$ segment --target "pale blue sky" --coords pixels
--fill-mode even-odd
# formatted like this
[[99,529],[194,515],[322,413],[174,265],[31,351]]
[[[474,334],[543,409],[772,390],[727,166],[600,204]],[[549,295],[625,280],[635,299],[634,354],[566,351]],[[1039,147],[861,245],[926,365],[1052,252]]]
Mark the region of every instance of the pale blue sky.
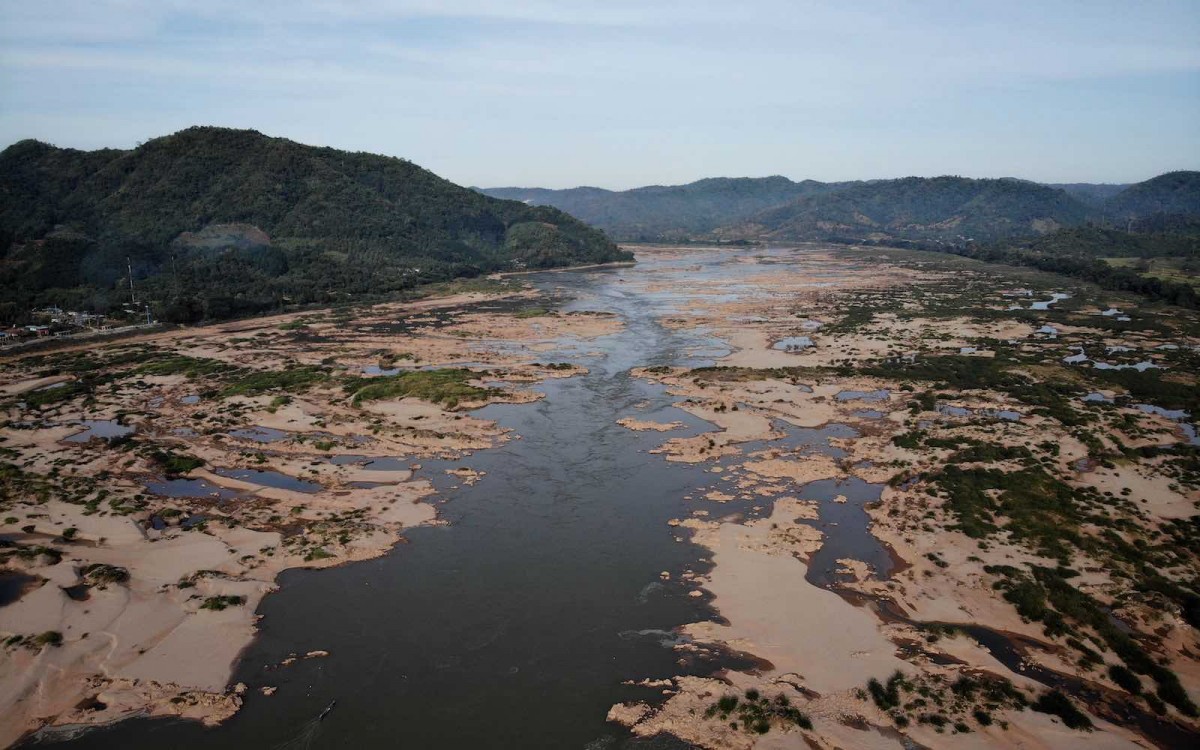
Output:
[[461,184],[566,187],[583,184],[614,188],[686,182],[701,177],[783,175],[796,179],[840,180],[918,175],[1016,176],[1043,181],[1129,182],[1200,164],[1200,1],[1110,0],[818,2],[792,0],[736,2],[400,0],[287,1],[263,0],[0,0],[0,146],[28,137],[79,148],[124,147],[198,123],[246,127],[308,143],[403,156]]

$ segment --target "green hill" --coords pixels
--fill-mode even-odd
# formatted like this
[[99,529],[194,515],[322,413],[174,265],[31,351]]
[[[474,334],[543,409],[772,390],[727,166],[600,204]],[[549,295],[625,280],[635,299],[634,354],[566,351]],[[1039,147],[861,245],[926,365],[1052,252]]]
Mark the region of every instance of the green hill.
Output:
[[1143,218],[1157,214],[1200,215],[1200,171],[1177,171],[1164,174],[1129,187],[1106,201],[1105,210],[1109,216],[1118,221],[1134,218]]
[[1090,206],[1101,207],[1108,200],[1130,186],[1129,184],[1100,183],[1046,183],[1047,187],[1062,190],[1071,196]]
[[136,284],[160,314],[172,319],[220,318],[278,308],[281,304],[325,302],[404,290],[422,283],[504,269],[539,268],[630,259],[604,235],[556,209],[491,198],[449,182],[403,159],[308,146],[246,130],[198,127],[147,142],[133,150],[78,151],[22,140],[0,154],[0,319],[11,319],[30,306],[48,303],[105,310],[125,301],[126,258],[132,259]]
[[948,177],[910,178],[862,183],[827,193],[804,196],[787,205],[760,213],[742,224],[723,230],[725,234],[783,240],[853,237],[879,240],[892,239],[937,239],[954,242],[1042,234],[1064,226],[1082,223],[1093,211],[1063,191],[1030,182],[1013,179],[975,179]]
[[1036,236],[1089,221],[1112,221],[1121,224],[1163,213],[1200,215],[1200,192],[1196,172],[1174,172],[1134,185],[1077,183],[1045,185],[1019,179],[976,179],[946,177],[825,183],[809,180],[796,182],[780,176],[761,178],[713,178],[676,186],[651,186],[622,191],[583,187],[561,190],[510,187],[479,189],[490,196],[556,207],[625,241],[686,240],[780,240],[846,238],[960,242]]
[[802,196],[835,190],[847,183],[822,183],[810,180],[794,182],[784,177],[774,176],[763,178],[711,178],[676,186],[651,186],[622,191],[613,191],[590,187],[555,190],[539,188],[487,188],[480,191],[490,196],[555,207],[604,230],[616,239],[634,241],[677,240],[706,235],[719,227],[738,222],[763,210],[781,205]]

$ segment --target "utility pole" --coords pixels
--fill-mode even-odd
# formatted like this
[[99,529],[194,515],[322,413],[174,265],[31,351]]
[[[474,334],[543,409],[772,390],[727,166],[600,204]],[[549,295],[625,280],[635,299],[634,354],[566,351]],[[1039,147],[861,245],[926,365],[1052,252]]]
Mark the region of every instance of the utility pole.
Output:
[[127,255],[127,265],[129,277],[129,282],[131,297],[131,304],[136,305],[136,299],[134,289],[134,283],[133,278],[131,258]]

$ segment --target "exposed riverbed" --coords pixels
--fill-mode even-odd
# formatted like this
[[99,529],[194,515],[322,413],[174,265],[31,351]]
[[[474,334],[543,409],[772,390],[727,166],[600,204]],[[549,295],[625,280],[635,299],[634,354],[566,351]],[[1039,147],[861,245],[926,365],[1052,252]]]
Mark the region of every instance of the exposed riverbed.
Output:
[[[546,398],[532,405],[492,405],[474,413],[515,431],[522,438],[462,461],[426,461],[421,471],[442,490],[439,512],[449,526],[410,530],[405,543],[383,558],[320,571],[288,571],[261,607],[261,634],[244,655],[234,679],[250,686],[243,709],[216,730],[177,720],[137,720],[85,734],[71,747],[108,748],[272,747],[312,732],[308,722],[334,699],[338,705],[316,729],[313,747],[614,747],[636,742],[604,718],[610,705],[625,700],[652,698],[655,690],[621,685],[649,674],[702,674],[741,663],[736,656],[697,658],[681,666],[663,635],[712,613],[681,586],[660,582],[660,572],[703,571],[704,549],[677,541],[667,521],[692,509],[683,499],[693,489],[713,482],[702,467],[673,464],[647,454],[662,438],[628,431],[615,422],[627,416],[685,424],[673,436],[689,436],[712,427],[674,406],[662,387],[640,381],[627,373],[632,366],[702,364],[726,352],[721,342],[702,333],[664,329],[658,319],[683,297],[677,293],[634,293],[622,282],[626,273],[655,273],[653,262],[637,268],[544,274],[531,278],[540,290],[570,298],[564,309],[616,312],[626,324],[621,332],[578,346],[568,341],[545,358],[585,365],[591,373],[539,386]],[[486,477],[475,486],[461,486],[444,472],[464,462]],[[703,273],[718,273],[732,265],[731,254],[709,255]],[[332,655],[276,668],[288,655],[324,649]],[[273,696],[260,695],[262,686],[278,686]]]
[[[1044,463],[1074,483],[1099,472],[1084,445],[1059,432],[1046,415],[1002,392],[963,395],[948,385],[859,373],[848,363],[888,359],[897,367],[950,351],[965,371],[981,370],[998,343],[1035,335],[1032,324],[964,318],[917,320],[877,311],[865,322],[837,318],[829,288],[887,305],[896,280],[855,261],[801,250],[649,252],[636,267],[533,274],[519,297],[376,318],[347,368],[373,376],[456,365],[489,370],[477,378],[488,389],[519,381],[527,389],[468,412],[420,404],[372,404],[373,414],[406,419],[406,443],[379,450],[389,431],[313,417],[296,404],[218,430],[248,461],[227,454],[191,479],[138,479],[157,496],[186,498],[205,513],[287,498],[296,515],[327,497],[381,497],[410,485],[410,501],[434,503],[440,524],[424,504],[403,527],[403,542],[382,557],[316,570],[289,568],[259,605],[258,634],[239,659],[230,684],[244,684],[241,709],[216,729],[177,719],[136,719],[80,735],[68,746],[101,748],[300,747],[577,748],[692,747],[664,731],[708,748],[753,746],[745,728],[709,718],[708,707],[724,690],[763,691],[804,703],[824,741],[858,747],[864,730],[899,741],[892,717],[871,704],[861,687],[900,668],[936,682],[982,667],[1033,695],[1049,685],[1094,708],[1109,747],[1130,747],[1123,725],[1140,725],[1143,736],[1169,739],[1188,729],[1161,723],[1113,692],[1102,671],[1077,679],[1058,646],[1034,647],[1041,626],[1020,620],[983,580],[994,563],[1039,560],[1023,551],[965,540],[925,484],[954,451],[961,462],[1007,460],[1038,435]],[[1041,713],[1005,714],[1013,733],[979,723],[974,737],[1043,737],[1055,748],[1086,740]],[[1163,443],[1188,436],[1190,412],[1139,410],[1133,416],[1155,421]],[[1186,503],[1148,474],[1144,494],[1165,517],[1186,517]],[[1112,391],[1085,390],[1075,400],[1082,408],[1114,410]],[[942,734],[919,721],[903,740],[939,747]],[[775,722],[769,738],[797,747],[813,738]],[[926,639],[928,622],[971,637]],[[312,340],[337,347],[340,328],[326,325]],[[1062,357],[1057,341],[1036,339],[1054,363]],[[1067,294],[1058,292],[1040,309],[1051,317]],[[1136,619],[1108,601],[1122,627]],[[469,422],[475,437],[446,440]],[[202,524],[206,515],[192,513],[179,526]],[[1056,318],[1056,335],[1077,335]],[[266,520],[289,532],[284,514]],[[500,332],[520,320],[521,336]],[[830,334],[816,316],[842,327]]]

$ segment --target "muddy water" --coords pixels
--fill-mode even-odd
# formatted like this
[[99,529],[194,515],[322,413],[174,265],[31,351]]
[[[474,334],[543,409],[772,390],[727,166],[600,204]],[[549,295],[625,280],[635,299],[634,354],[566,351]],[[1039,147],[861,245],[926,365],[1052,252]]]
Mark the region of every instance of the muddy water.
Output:
[[118,438],[133,434],[135,430],[112,420],[85,420],[78,424],[85,429],[81,432],[64,438],[64,442],[77,443],[85,443],[95,438],[105,439]]
[[[665,330],[657,319],[686,300],[683,291],[644,293],[624,279],[636,274],[652,279],[670,264],[649,262],[632,269],[545,274],[533,278],[541,289],[570,300],[563,309],[608,311],[623,316],[625,330],[592,342],[564,342],[559,351],[538,354],[544,360],[577,362],[591,369],[588,375],[545,383],[546,399],[531,405],[492,405],[476,413],[514,430],[522,438],[462,460],[423,462],[422,474],[445,490],[439,512],[451,525],[410,531],[405,543],[383,558],[322,571],[289,570],[280,579],[281,591],[263,600],[260,637],[247,649],[234,677],[250,686],[242,712],[217,730],[172,720],[137,720],[85,735],[71,746],[95,748],[438,748],[570,748],[685,747],[673,739],[639,743],[604,719],[609,706],[617,701],[653,698],[657,691],[620,684],[648,676],[710,672],[735,660],[683,662],[670,648],[672,629],[713,614],[681,588],[660,582],[659,573],[701,569],[706,550],[677,541],[666,521],[691,511],[683,496],[712,482],[704,467],[673,464],[648,454],[665,436],[627,431],[614,422],[627,416],[686,424],[671,436],[695,434],[706,425],[677,408],[661,388],[630,378],[628,368],[641,365],[702,364],[725,352],[721,342],[696,332]],[[730,253],[715,253],[702,262],[687,259],[699,279],[745,273]],[[451,490],[443,470],[465,464],[487,473],[478,485]],[[332,655],[274,669],[286,656],[326,648]],[[337,707],[320,723],[313,720],[334,699]],[[279,686],[274,696],[260,696],[258,687]]]
[[853,477],[841,480],[821,480],[805,485],[798,497],[819,502],[818,519],[809,523],[825,534],[823,546],[815,552],[810,559],[807,579],[817,586],[827,586],[848,578],[836,572],[842,566],[836,561],[847,558],[866,562],[879,577],[887,578],[894,566],[887,549],[869,531],[870,520],[864,507],[880,499],[883,485],[871,483]]

